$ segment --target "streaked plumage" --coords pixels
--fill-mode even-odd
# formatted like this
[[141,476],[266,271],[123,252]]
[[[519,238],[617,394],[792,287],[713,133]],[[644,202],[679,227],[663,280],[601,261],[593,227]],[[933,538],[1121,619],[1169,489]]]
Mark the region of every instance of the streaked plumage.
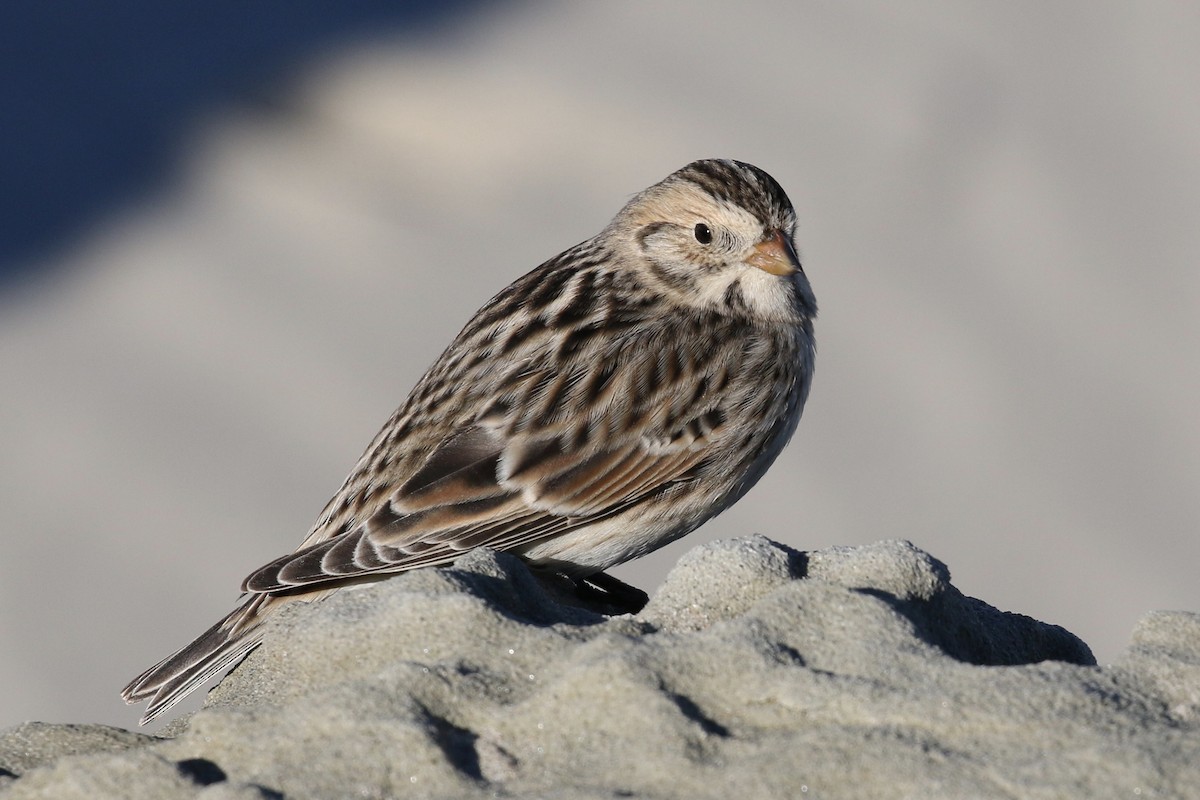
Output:
[[446,564],[480,545],[515,552],[534,565],[583,579],[683,536],[739,499],[765,472],[795,430],[813,374],[815,298],[793,250],[795,214],[782,188],[767,173],[741,161],[696,161],[634,197],[600,234],[556,256],[510,285],[478,311],[378,434],[297,550],[250,573],[241,605],[201,637],[136,678],[122,693],[128,703],[151,698],[143,723],[159,715],[198,685],[237,661],[260,642],[263,620],[288,601],[319,599],[342,585],[420,567]]

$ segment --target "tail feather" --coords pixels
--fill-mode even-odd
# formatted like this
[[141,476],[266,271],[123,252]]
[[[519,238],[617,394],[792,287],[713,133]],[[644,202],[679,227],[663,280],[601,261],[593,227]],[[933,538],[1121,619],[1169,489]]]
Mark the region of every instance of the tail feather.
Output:
[[261,625],[266,615],[263,606],[268,597],[261,594],[235,610],[191,643],[145,671],[122,690],[122,696],[128,704],[150,698],[150,702],[140,722],[144,725],[161,715],[199,686],[223,670],[233,666],[261,642],[263,633]]

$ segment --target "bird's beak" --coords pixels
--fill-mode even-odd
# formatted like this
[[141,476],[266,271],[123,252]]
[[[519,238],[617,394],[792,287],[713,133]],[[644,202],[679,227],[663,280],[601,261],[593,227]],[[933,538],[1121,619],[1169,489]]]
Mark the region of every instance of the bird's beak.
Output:
[[770,274],[783,277],[791,275],[798,271],[803,271],[791,241],[780,231],[774,231],[753,247],[753,253],[746,259],[746,263]]

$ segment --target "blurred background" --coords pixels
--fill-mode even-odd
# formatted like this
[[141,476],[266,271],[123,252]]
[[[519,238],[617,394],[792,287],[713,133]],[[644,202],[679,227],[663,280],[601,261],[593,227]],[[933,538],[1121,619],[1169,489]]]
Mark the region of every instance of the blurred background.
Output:
[[704,541],[758,532],[804,550],[906,537],[947,563],[963,593],[1072,629],[1106,662],[1118,656],[1139,616],[1155,608],[1200,610],[1200,144],[1200,13],[1195,5],[1110,2],[851,2],[569,4],[540,2],[115,2],[23,4],[6,10],[0,48],[0,728],[29,719],[134,725],[140,711],[124,707],[117,692],[130,677],[198,634],[232,607],[246,572],[295,546],[379,426],[475,309],[519,274],[600,229],[630,195],[697,157],[734,157],[763,166],[787,188],[799,212],[801,256],[820,301],[818,370],[796,440],[746,500],[690,537],[616,573],[652,591],[683,552]]

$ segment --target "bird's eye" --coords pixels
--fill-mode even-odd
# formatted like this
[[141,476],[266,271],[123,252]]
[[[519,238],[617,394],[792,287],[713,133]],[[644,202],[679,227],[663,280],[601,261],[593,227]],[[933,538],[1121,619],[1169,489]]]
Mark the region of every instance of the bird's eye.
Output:
[[694,228],[694,235],[697,241],[702,244],[708,244],[712,242],[713,236],[711,229],[704,223],[697,223]]

